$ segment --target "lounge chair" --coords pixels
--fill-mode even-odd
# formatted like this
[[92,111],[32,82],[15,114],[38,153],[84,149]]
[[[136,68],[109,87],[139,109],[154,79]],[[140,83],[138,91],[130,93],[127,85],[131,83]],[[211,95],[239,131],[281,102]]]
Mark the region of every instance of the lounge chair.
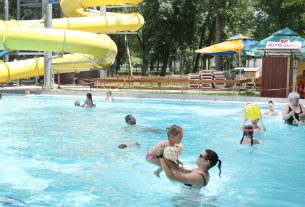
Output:
[[[191,73],[188,75],[188,79],[191,80],[199,80],[201,79],[201,75],[198,73]],[[190,83],[189,86],[189,88],[200,88],[200,83]]]
[[[214,80],[226,80],[226,78],[223,71],[214,71],[213,74]],[[214,84],[215,88],[222,88],[226,87],[226,83],[224,82],[222,83],[216,83]]]
[[[201,80],[213,80],[213,75],[211,71],[209,70],[203,70],[200,72],[201,76]],[[205,83],[201,85],[201,88],[206,88],[204,89],[213,88],[213,84],[211,83]]]

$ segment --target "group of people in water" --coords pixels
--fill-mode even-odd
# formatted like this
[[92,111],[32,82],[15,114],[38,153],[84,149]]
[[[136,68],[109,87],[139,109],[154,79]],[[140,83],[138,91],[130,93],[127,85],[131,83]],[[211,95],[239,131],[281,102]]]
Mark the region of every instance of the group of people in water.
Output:
[[[145,158],[148,163],[158,166],[154,173],[158,178],[163,170],[168,178],[182,183],[186,186],[199,188],[203,187],[207,185],[209,181],[209,169],[213,168],[218,162],[218,167],[220,172],[219,177],[221,173],[221,162],[218,158],[217,153],[210,149],[206,149],[201,152],[196,160],[197,167],[189,168],[183,166],[181,162],[178,158],[181,154],[183,149],[183,145],[181,143],[183,136],[183,128],[177,125],[173,125],[166,129],[167,139],[163,140],[156,144],[147,151]],[[136,127],[136,119],[131,115],[126,115],[125,118],[126,123],[130,126]],[[121,149],[132,146],[141,146],[137,143],[129,143],[122,143],[117,147]]]
[[[75,101],[74,104],[75,106],[86,107],[91,108],[96,106],[96,103],[95,105],[92,98],[92,94],[91,93],[87,93],[86,95],[86,99],[84,103],[81,106],[80,101]],[[109,90],[106,94],[106,101],[108,102],[112,102],[113,100],[112,92],[110,91]]]
[[[217,153],[209,149],[204,149],[196,159],[197,167],[190,168],[184,167],[178,158],[181,154],[183,150],[183,146],[181,142],[183,138],[183,128],[177,125],[173,125],[166,129],[167,139],[159,142],[149,149],[144,159],[149,163],[159,167],[153,172],[158,178],[163,170],[168,178],[179,182],[189,187],[201,188],[207,185],[209,181],[209,170],[217,165],[219,169],[219,178],[221,174],[221,161],[218,156]],[[303,105],[299,103],[300,95],[294,92],[289,94],[288,98],[288,102],[285,106],[282,112],[282,116],[285,121],[285,123],[299,126],[304,125],[305,113],[305,109]],[[258,120],[251,120],[251,124],[246,124],[248,120],[245,118],[241,126],[243,134],[239,144],[251,145],[264,143],[254,138],[254,134],[258,132],[265,132],[266,128],[263,123],[262,114]],[[136,118],[131,115],[125,115],[125,122],[130,126],[149,131],[154,131],[155,129],[144,128],[137,125]],[[97,106],[93,102],[91,93],[87,93],[85,102],[81,105],[79,101],[75,101],[75,106],[88,107],[93,107]],[[266,116],[278,116],[279,114],[274,108],[274,103],[271,101],[268,102],[268,109],[265,113]],[[118,145],[118,149],[122,149],[133,146],[140,147],[140,144],[136,142],[125,142]],[[112,93],[110,91],[106,93],[106,101],[113,101]]]
[[[202,150],[196,160],[197,167],[190,168],[183,166],[181,162],[178,158],[181,154],[183,150],[183,146],[181,142],[183,138],[183,128],[177,125],[173,125],[166,129],[167,139],[159,142],[149,149],[146,154],[145,159],[148,163],[156,165],[158,168],[153,172],[158,178],[163,170],[169,179],[177,181],[189,187],[201,188],[207,185],[209,181],[209,170],[217,165],[219,169],[219,178],[221,174],[221,161],[218,156],[213,150],[207,149]],[[284,107],[282,113],[283,120],[286,124],[298,126],[305,125],[305,109],[303,105],[299,103],[300,96],[297,92],[293,92],[288,95],[288,102]],[[251,124],[246,124],[248,120],[245,118],[241,126],[241,130],[243,131],[243,135],[240,141],[240,144],[251,145],[256,144],[260,144],[263,142],[254,138],[254,134],[258,132],[265,132],[266,128],[263,123],[262,114],[259,119],[251,121]],[[125,115],[125,121],[129,126],[136,127],[137,129],[159,133],[159,130],[138,126],[135,117],[131,115]],[[74,105],[80,107],[95,107],[96,105],[93,101],[91,93],[87,93],[85,102],[81,105],[79,101],[75,101]],[[274,108],[274,103],[271,101],[268,102],[268,109],[265,113],[266,116],[278,116],[279,114]],[[140,144],[136,142],[125,142],[118,145],[119,150],[129,147],[134,146],[140,147]],[[114,100],[111,90],[106,93],[106,101],[110,102]],[[30,91],[26,91],[24,95],[29,95]]]

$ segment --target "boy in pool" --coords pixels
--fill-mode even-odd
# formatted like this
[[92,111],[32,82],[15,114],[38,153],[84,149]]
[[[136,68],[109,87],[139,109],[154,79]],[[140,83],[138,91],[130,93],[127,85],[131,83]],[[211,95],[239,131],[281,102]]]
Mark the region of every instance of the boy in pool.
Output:
[[[165,148],[168,147],[172,147],[176,146],[180,144],[183,137],[183,129],[177,125],[173,125],[169,128],[167,128],[167,133],[168,139],[160,142],[151,148],[147,153],[145,158],[147,162],[158,166],[158,169],[154,171],[154,174],[158,177],[159,177],[162,170],[161,164],[159,158],[163,156]],[[177,163],[170,161],[169,162],[172,168],[174,169],[178,169],[179,168],[178,163],[182,163],[177,159]],[[180,155],[182,150],[181,148]]]
[[123,149],[128,147],[135,146],[140,147],[141,145],[139,143],[135,142],[125,142],[118,145],[119,150],[120,149]]
[[163,130],[153,128],[145,127],[137,125],[136,118],[130,114],[125,116],[125,121],[129,126],[124,128],[125,131],[128,132],[132,130],[142,131],[146,131],[154,133],[162,133],[165,131]]

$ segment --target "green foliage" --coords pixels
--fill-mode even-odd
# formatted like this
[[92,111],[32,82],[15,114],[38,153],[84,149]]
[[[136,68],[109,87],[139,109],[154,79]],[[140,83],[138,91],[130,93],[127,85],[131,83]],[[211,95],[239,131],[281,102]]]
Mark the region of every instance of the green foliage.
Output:
[[[128,42],[132,58],[132,63],[140,67],[142,64],[142,73],[147,70],[147,73],[160,73],[162,70],[155,70],[157,65],[163,68],[163,73],[168,73],[174,61],[179,68],[177,71],[187,73],[198,70],[204,69],[207,56],[198,56],[194,51],[200,47],[205,47],[214,44],[216,31],[215,25],[216,16],[219,14],[223,22],[220,30],[223,40],[239,33],[252,37],[255,39],[260,40],[285,27],[289,27],[301,35],[305,35],[305,0],[198,0],[145,0],[138,7],[132,8],[109,9],[110,12],[121,12],[125,13],[138,12],[144,16],[145,24],[137,35],[128,35]],[[117,69],[121,66],[127,64],[126,51],[126,44],[124,40],[124,35],[114,35],[111,36],[118,46]],[[233,62],[234,56],[223,57],[223,69],[226,70],[234,67]],[[16,1],[9,0],[10,18],[16,18]],[[53,14],[54,18],[58,18],[61,14],[58,5],[54,5]],[[22,15],[29,19],[33,18],[29,9],[22,11]],[[3,10],[0,10],[0,17],[3,18]],[[3,0],[0,0],[1,8],[3,8]]]
[[285,27],[289,27],[301,35],[305,35],[305,0],[278,0],[274,1],[262,0],[256,0],[254,5],[256,10],[256,29],[255,36],[260,39],[264,38],[281,29]]

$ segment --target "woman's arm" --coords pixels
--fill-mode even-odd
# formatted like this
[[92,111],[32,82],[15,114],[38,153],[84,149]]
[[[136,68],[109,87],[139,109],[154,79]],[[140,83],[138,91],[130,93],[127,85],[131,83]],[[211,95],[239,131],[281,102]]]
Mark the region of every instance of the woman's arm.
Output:
[[245,130],[244,129],[245,124],[247,120],[246,117],[240,127],[241,131]]
[[261,126],[261,130],[262,132],[266,132],[266,128],[264,124],[263,125],[262,114],[260,118]]
[[174,179],[175,176],[172,170],[169,165],[163,157],[160,157],[159,159],[162,167],[166,175],[169,179]]
[[289,111],[289,107],[290,106],[286,105],[283,110],[282,112],[282,116],[284,120],[290,119],[289,118],[293,115],[294,115],[293,109],[290,113]]
[[305,117],[305,107],[301,104],[300,103],[301,110],[302,108],[302,113],[300,115]]
[[253,144],[262,144],[264,142],[262,141],[258,141],[257,139],[253,138]]
[[168,178],[179,182],[184,183],[195,185],[197,185],[202,182],[202,177],[197,173],[198,174],[190,173],[174,172],[173,171],[170,167],[167,162],[168,161],[163,158],[160,158],[160,162],[163,169],[165,173]]

